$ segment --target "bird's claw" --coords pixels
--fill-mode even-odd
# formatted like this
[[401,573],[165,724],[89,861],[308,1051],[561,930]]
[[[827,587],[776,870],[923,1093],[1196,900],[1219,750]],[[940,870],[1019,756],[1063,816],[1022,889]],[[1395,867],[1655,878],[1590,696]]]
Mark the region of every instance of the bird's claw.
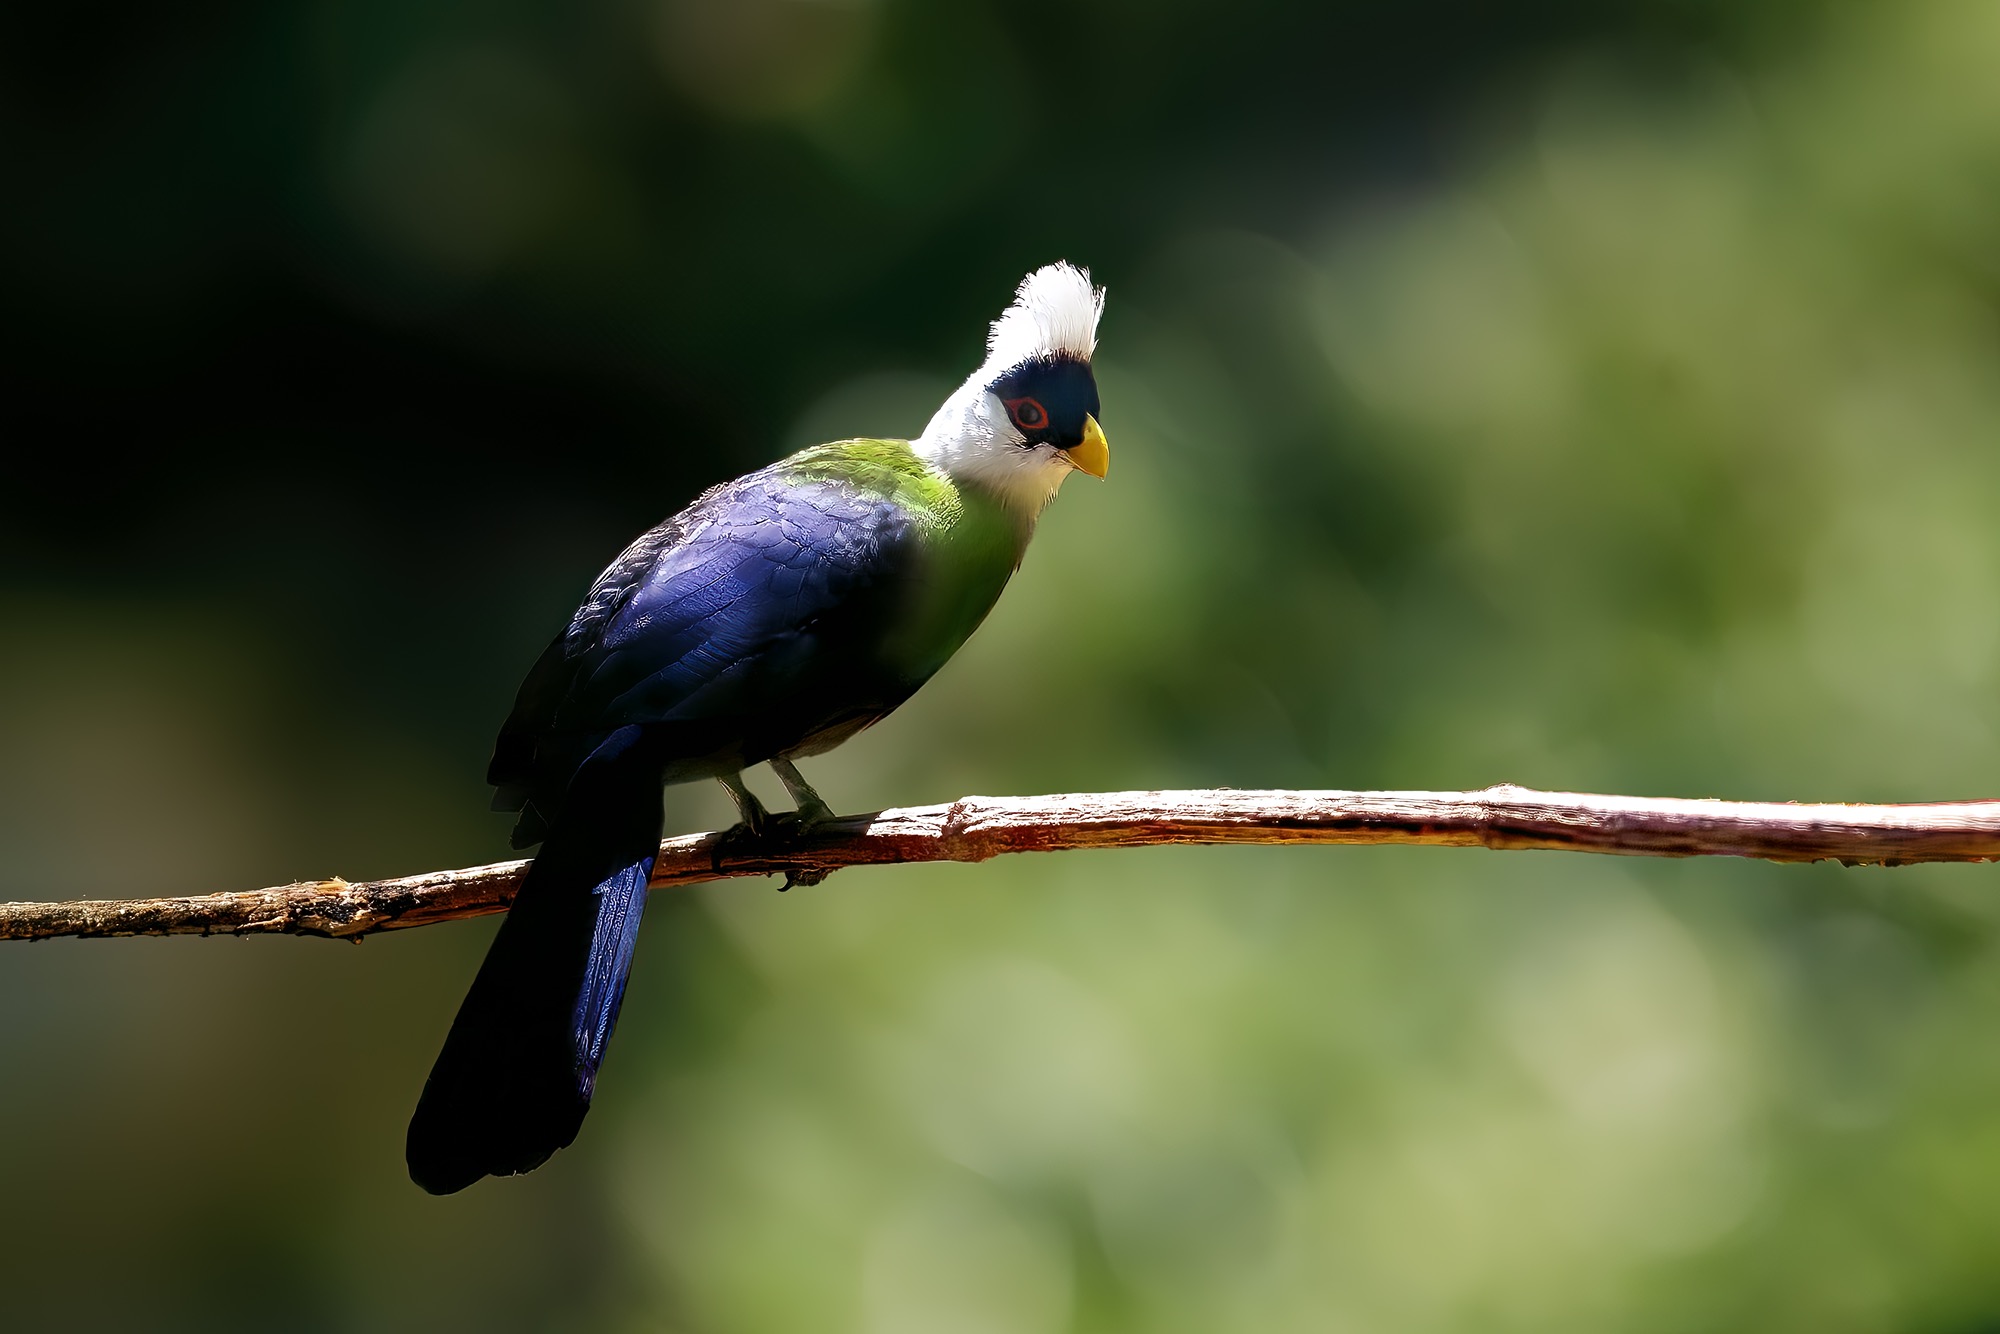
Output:
[[710,848],[712,869],[720,873],[726,859],[749,852],[764,845],[768,836],[772,821],[767,817],[760,819],[743,819],[719,832]]
[[[816,795],[808,795],[798,801],[796,811],[776,817],[776,822],[783,826],[785,834],[792,837],[803,837],[811,834],[818,826],[839,818],[824,801],[819,800]],[[779,888],[780,892],[787,891],[795,886],[810,887],[820,884],[831,874],[833,868],[821,867],[796,867],[785,871],[785,881]]]
[[810,887],[820,884],[832,873],[832,868],[821,867],[789,868],[785,873],[784,883],[779,886],[779,892],[785,892],[795,886]]

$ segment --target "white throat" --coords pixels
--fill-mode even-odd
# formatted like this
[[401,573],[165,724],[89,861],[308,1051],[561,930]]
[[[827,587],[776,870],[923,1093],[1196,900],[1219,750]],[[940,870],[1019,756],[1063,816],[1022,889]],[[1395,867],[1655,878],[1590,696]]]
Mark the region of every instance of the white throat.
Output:
[[912,446],[917,455],[958,483],[975,485],[1001,501],[1030,526],[1055,497],[1063,481],[1075,469],[1065,454],[1049,445],[1029,446],[1011,423],[998,399],[989,390],[983,368],[945,402]]
[[1029,447],[990,387],[1011,369],[1033,359],[1064,355],[1088,360],[1094,351],[1097,325],[1103,309],[1104,292],[1090,285],[1088,273],[1063,261],[1032,272],[1020,284],[1014,301],[991,326],[986,360],[935,413],[913,447],[917,454],[956,482],[973,484],[998,498],[1030,528],[1075,468],[1063,451],[1046,444]]

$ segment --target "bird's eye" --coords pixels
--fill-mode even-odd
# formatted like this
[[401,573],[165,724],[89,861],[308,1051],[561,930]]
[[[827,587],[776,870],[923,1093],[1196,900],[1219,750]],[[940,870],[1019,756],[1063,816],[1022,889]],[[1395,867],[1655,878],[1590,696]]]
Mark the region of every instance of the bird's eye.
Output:
[[1038,431],[1048,426],[1048,416],[1042,404],[1035,398],[1026,397],[1004,401],[1014,424],[1024,431]]

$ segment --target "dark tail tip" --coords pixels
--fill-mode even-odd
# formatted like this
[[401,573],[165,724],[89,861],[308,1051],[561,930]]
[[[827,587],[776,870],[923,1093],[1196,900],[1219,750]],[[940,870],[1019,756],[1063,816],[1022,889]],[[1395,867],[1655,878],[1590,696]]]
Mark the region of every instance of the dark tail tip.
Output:
[[463,1151],[463,1146],[453,1142],[432,1143],[421,1141],[413,1124],[406,1152],[409,1173],[413,1182],[428,1193],[437,1196],[450,1195],[462,1190],[489,1174],[485,1166]]
[[578,1089],[568,1061],[515,1064],[506,1060],[481,1062],[453,1059],[450,1043],[428,1081],[409,1127],[406,1145],[407,1168],[414,1183],[434,1196],[456,1193],[487,1175],[504,1176],[532,1171],[575,1140],[590,1104]]

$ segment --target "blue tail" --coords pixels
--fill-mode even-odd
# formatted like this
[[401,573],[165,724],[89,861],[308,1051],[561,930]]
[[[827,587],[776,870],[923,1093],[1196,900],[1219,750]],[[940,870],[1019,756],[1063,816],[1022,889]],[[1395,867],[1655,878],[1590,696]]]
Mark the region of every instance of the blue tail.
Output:
[[413,1181],[432,1194],[453,1193],[486,1176],[531,1171],[574,1140],[591,1102],[596,1076],[622,1001],[662,825],[658,777],[638,760],[638,747],[613,737],[572,787],[573,799],[534,862],[467,995],[423,1091],[407,1135],[407,1161]]

